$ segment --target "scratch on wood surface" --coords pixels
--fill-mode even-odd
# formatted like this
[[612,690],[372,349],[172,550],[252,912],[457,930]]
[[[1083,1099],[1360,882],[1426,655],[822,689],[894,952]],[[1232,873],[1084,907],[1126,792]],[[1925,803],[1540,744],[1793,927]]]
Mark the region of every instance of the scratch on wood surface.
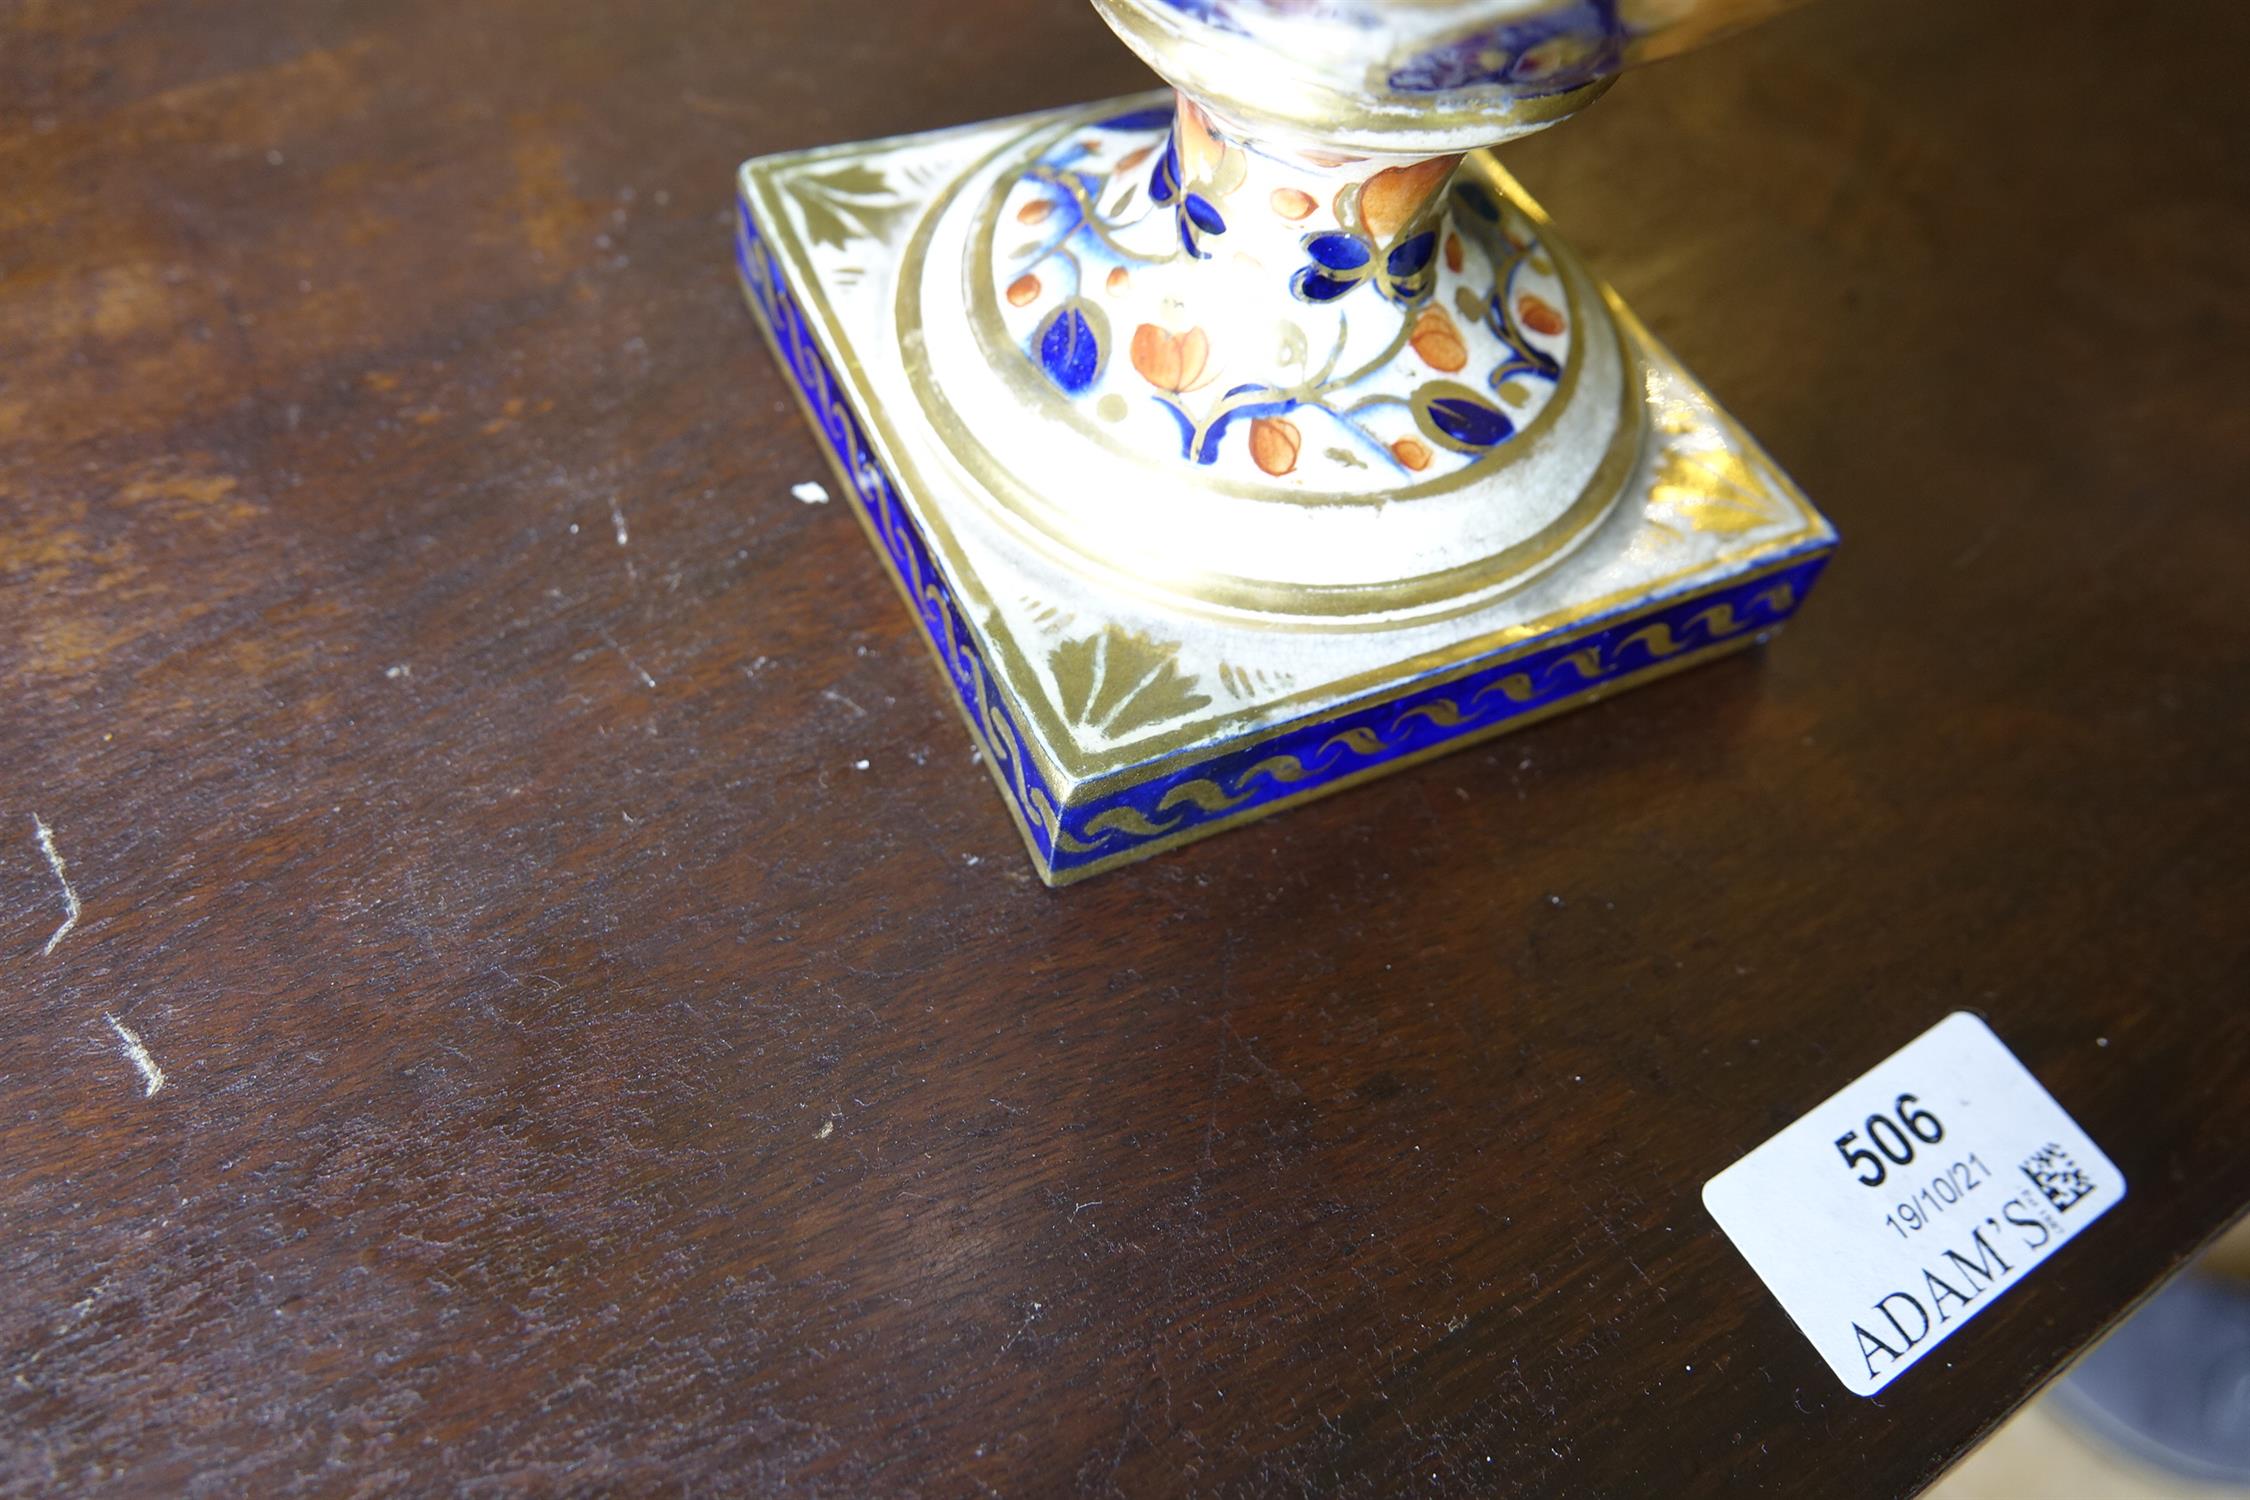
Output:
[[629,545],[629,534],[626,520],[619,503],[613,499],[610,505],[610,512],[617,543],[621,548]]
[[622,658],[631,671],[640,679],[647,688],[653,689],[658,686],[658,681],[638,663],[636,659],[620,645],[606,628],[600,631],[601,640]]
[[723,120],[748,121],[759,122],[762,118],[751,104],[720,101],[692,91],[680,94],[680,102],[687,108],[699,114]]
[[411,918],[410,929],[417,939],[426,957],[434,963],[440,961],[424,909],[414,868],[408,865],[405,872],[405,881],[409,895],[408,910]]
[[1215,1164],[1214,1142],[1218,1132],[1218,1118],[1225,1077],[1225,1064],[1228,1041],[1231,1033],[1222,1014],[1218,1048],[1214,1061],[1209,1103],[1209,1116],[1204,1136],[1200,1163],[1194,1180],[1191,1184],[1191,1191],[1199,1192],[1202,1172]]
[[1037,1301],[1029,1303],[1029,1311],[1016,1329],[1002,1344],[997,1352],[1004,1352],[1015,1344],[1038,1318],[1043,1309],[1043,1304]]
[[1229,1022],[1221,1021],[1227,1035],[1249,1064],[1263,1076],[1274,1093],[1281,1098],[1297,1098],[1304,1093],[1302,1086],[1264,1061],[1238,1032],[1234,1031]]
[[120,1041],[125,1056],[141,1077],[144,1087],[144,1098],[152,1097],[165,1086],[166,1076],[138,1035],[114,1016],[105,1012],[102,1018]]
[[80,899],[68,878],[65,863],[56,845],[51,828],[35,812],[34,819],[36,840],[60,887],[66,914],[64,919],[47,940],[42,951],[43,955],[51,955],[60,942],[77,925],[82,909]]

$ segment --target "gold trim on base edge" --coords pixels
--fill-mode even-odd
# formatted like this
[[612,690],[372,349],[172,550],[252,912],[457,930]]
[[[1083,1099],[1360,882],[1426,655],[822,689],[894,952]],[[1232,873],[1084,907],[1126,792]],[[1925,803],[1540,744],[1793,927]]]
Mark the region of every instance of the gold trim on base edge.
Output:
[[[1043,883],[1060,887],[1497,736],[1764,641],[1792,614],[1836,544],[1835,532],[1783,476],[1779,485],[1806,523],[1795,532],[1755,549],[1747,565],[1682,591],[1658,583],[1630,598],[1608,598],[1572,619],[1540,621],[1549,628],[1519,635],[1487,653],[1461,652],[1433,673],[1428,662],[1398,662],[1368,696],[1335,702],[1245,735],[1214,736],[1143,763],[1124,779],[1128,785],[1176,777],[1224,762],[1252,745],[1324,724],[1336,727],[1340,739],[1369,734],[1368,720],[1438,682],[1460,679],[1612,632],[1620,643],[1661,624],[1657,618],[1711,600],[1707,612],[1726,610],[1726,596],[1767,575],[1795,569],[1796,587],[1779,586],[1787,600],[1756,624],[1736,624],[1723,637],[1692,648],[1682,641],[1636,669],[1608,675],[1559,698],[1260,802],[1244,792],[1245,806],[1198,819],[1191,814],[1168,825],[1129,826],[1093,809],[1118,795],[1121,777],[1097,772],[1089,778],[1061,777],[1024,726],[1043,722],[1049,705],[1025,701],[1007,674],[993,670],[992,647],[939,564],[943,552],[922,521],[930,497],[903,504],[908,493],[893,465],[878,455],[884,413],[870,410],[856,380],[857,364],[840,331],[807,316],[809,289],[798,287],[798,253],[784,253],[796,238],[785,221],[746,194],[738,200],[738,274],[753,320],[788,380],[885,572],[909,610]],[[858,456],[899,497],[882,524],[902,522],[920,545],[916,569],[931,568],[934,593],[966,632],[971,684],[934,636],[924,601],[916,597],[876,522],[851,458],[841,451],[807,385],[817,373],[825,399],[834,399],[871,450]],[[819,371],[801,372],[769,318],[760,296],[767,291],[802,333]],[[1034,781],[1025,785],[1021,766],[998,749],[979,716],[998,707],[1013,753],[1030,764]],[[1086,838],[1099,842],[1126,830],[1122,847],[1056,868],[1056,858],[1094,852],[1068,827],[1075,819]],[[762,178],[788,161],[849,155],[851,146],[749,162]],[[1626,329],[1661,349],[1607,287],[1599,287]],[[1772,462],[1714,402],[1712,412],[1763,466]],[[752,277],[753,268],[773,285],[761,290]],[[1043,848],[1042,834],[1052,836],[1055,852]],[[1042,794],[1040,781],[1054,789],[1054,800]],[[1518,198],[1537,214],[1527,194]]]

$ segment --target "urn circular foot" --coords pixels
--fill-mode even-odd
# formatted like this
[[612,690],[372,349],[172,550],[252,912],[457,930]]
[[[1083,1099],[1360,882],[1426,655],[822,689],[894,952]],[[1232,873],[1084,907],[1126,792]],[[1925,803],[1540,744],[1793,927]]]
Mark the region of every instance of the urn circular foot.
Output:
[[1407,623],[1474,607],[1524,583],[1568,554],[1612,508],[1644,440],[1645,402],[1601,289],[1493,180],[1483,157],[1337,156],[1251,141],[1184,98],[1178,108],[1079,117],[1026,129],[961,178],[915,234],[901,280],[897,321],[913,390],[949,456],[1018,530],[1053,552],[1194,608],[1286,624]]

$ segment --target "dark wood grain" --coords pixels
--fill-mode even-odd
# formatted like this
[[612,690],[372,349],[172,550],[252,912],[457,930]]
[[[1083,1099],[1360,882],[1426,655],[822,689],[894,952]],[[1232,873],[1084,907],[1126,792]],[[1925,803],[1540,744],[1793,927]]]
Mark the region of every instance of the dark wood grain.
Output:
[[[1060,894],[1039,888],[899,605],[844,511],[790,498],[824,466],[736,296],[728,254],[730,167],[744,156],[1124,92],[1146,81],[1082,1],[84,3],[0,9],[0,1493],[248,1494],[1906,1494],[1928,1479],[2250,1201],[2250,678],[2245,147],[2242,8],[1839,0],[1645,76],[1508,159],[1575,241],[1839,520],[1847,546],[1798,625],[1763,655],[1735,659]],[[1704,1179],[1947,1012],[1979,1009],[2130,1176],[2130,1199],[1875,1402],[1846,1395],[1703,1213]],[[50,826],[85,912],[48,956],[62,904],[33,823]],[[108,1017],[140,1036],[168,1081],[147,1097]]]

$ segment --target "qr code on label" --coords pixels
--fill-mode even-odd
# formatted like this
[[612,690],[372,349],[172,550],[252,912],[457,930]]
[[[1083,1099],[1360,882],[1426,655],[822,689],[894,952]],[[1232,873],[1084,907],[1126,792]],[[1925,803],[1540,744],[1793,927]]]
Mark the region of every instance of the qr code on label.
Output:
[[2093,1192],[2095,1185],[2060,1145],[2049,1143],[2036,1151],[2021,1164],[2022,1172],[2058,1211],[2066,1210]]

